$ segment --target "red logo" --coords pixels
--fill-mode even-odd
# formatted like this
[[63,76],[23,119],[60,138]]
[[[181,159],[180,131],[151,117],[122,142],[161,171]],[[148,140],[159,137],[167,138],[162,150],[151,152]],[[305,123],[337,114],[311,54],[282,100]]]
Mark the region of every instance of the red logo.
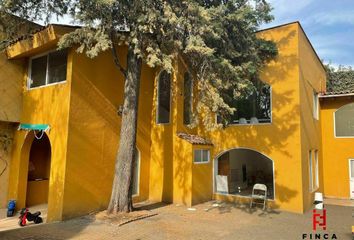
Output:
[[315,209],[313,211],[313,231],[316,231],[317,229],[317,227],[322,227],[323,230],[326,230],[326,209],[321,210]]

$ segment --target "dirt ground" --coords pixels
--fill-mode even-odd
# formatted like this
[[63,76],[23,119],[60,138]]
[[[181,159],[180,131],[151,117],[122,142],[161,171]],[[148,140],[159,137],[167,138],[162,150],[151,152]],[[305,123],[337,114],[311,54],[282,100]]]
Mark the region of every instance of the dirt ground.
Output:
[[[143,208],[159,215],[154,216],[119,226],[108,221],[95,219],[93,215],[58,223],[44,224],[7,231],[0,232],[0,239],[5,240],[9,239],[24,240],[50,240],[73,239],[129,239],[133,240],[152,239],[245,239],[316,239],[309,236],[312,232],[312,211],[302,214],[297,214],[273,210],[263,211],[259,209],[250,210],[249,206],[221,203],[217,205],[213,202],[208,202],[196,206],[192,209],[177,205],[152,204]],[[327,213],[327,230],[322,233],[322,240],[325,232],[329,234],[329,240],[335,233],[336,239],[352,239],[351,228],[354,223],[353,213],[354,208],[349,206],[340,206],[326,205]],[[303,238],[303,234],[307,234],[307,238]]]

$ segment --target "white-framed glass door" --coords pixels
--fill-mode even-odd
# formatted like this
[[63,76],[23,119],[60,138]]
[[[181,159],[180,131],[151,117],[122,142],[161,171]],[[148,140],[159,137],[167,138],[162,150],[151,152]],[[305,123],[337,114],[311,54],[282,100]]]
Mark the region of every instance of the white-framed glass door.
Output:
[[349,159],[349,172],[350,188],[350,198],[353,199],[354,199],[354,159]]

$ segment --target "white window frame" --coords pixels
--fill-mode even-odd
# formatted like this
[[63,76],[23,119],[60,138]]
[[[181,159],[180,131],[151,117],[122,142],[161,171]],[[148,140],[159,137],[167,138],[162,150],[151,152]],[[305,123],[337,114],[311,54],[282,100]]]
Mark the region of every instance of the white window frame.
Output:
[[[63,81],[52,83],[48,83],[49,81],[48,70],[49,72],[48,66],[49,68],[49,54],[55,52],[59,50],[54,49],[56,50],[52,50],[36,55],[29,58],[28,70],[27,85],[27,90],[29,90],[41,88],[59,84],[62,84],[67,82],[67,68],[66,71],[66,79]],[[47,56],[46,69],[46,74],[45,85],[43,85],[35,87],[31,87],[32,78],[32,62],[33,60],[44,56]],[[68,65],[68,57],[66,60]]]
[[354,138],[354,135],[342,136],[337,136],[336,129],[336,114],[341,108],[347,106],[345,105],[354,104],[352,103],[347,103],[343,105],[337,109],[335,109],[337,110],[333,112],[333,125],[334,137],[337,138]]
[[309,154],[308,158],[309,164],[309,189],[311,193],[319,189],[319,157],[318,150],[316,149],[311,149],[313,150],[309,150]]
[[317,190],[319,187],[319,156],[317,148],[315,151],[314,149],[314,161],[315,173],[314,190]]
[[139,149],[137,147],[136,150],[137,150],[136,152],[138,156],[137,161],[138,159],[138,163],[137,165],[138,169],[137,174],[138,172],[137,177],[137,192],[134,194],[132,194],[132,197],[138,197],[140,193],[140,174],[141,158],[141,154]]
[[[193,156],[193,163],[196,164],[206,164],[210,162],[210,149],[194,149]],[[197,162],[195,161],[196,151],[201,151],[201,160],[202,160],[201,162]],[[204,156],[203,152],[206,151],[207,153],[207,161],[203,161],[203,156]]]
[[309,191],[312,192],[313,192],[313,164],[312,157],[313,153],[312,155],[312,150],[309,150],[308,155],[309,153],[308,157],[308,161],[309,173]]
[[172,74],[167,72],[170,76],[170,108],[169,117],[169,121],[165,123],[161,123],[160,124],[158,115],[159,113],[159,93],[160,89],[159,85],[160,77],[161,74],[164,70],[160,72],[157,79],[156,98],[156,117],[155,121],[156,125],[167,125],[171,123],[172,98]]
[[313,91],[313,115],[314,119],[319,120],[319,94],[317,92]]

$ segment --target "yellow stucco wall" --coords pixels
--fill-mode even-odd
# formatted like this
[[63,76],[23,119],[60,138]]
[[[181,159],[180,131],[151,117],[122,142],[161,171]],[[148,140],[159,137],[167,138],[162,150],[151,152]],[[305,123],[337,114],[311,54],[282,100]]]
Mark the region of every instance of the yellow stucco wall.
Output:
[[0,91],[1,95],[0,100],[0,121],[19,122],[20,118],[20,112],[22,107],[23,77],[26,65],[24,60],[15,60],[9,61],[6,56],[4,52],[0,52]]
[[214,144],[214,153],[213,158],[225,151],[236,148],[248,148],[259,152],[265,155],[272,160],[274,164],[275,194],[275,205],[280,208],[296,212],[303,212],[301,151],[300,122],[300,114],[299,71],[299,51],[298,47],[299,41],[299,26],[296,23],[260,32],[259,36],[266,39],[271,39],[275,41],[277,45],[279,53],[276,60],[268,64],[261,73],[261,79],[265,82],[271,85],[272,107],[272,123],[268,124],[236,126],[236,125],[207,134]]
[[[67,74],[66,81],[48,86],[30,89],[27,89],[28,68],[26,68],[23,78],[23,98],[22,109],[20,119],[20,123],[43,124],[49,124],[51,128],[47,134],[49,138],[51,146],[51,167],[49,179],[48,202],[48,221],[61,220],[62,214],[64,191],[65,170],[67,149],[69,110],[69,106],[72,70],[72,51],[68,53],[67,66]],[[17,199],[17,208],[25,207],[27,185],[28,163],[30,149],[34,137],[33,132],[19,131],[15,133],[10,172],[8,195],[8,199]],[[55,48],[58,37],[54,38],[56,32],[47,32],[54,30],[52,28],[35,34],[33,43],[27,42],[30,40],[21,41],[9,47],[7,51],[9,57],[33,56],[33,54],[38,54],[37,50],[41,49],[44,51]],[[34,45],[36,50],[31,51],[30,45]],[[28,66],[28,60],[25,65]]]
[[336,97],[334,98],[325,98],[321,99],[321,115],[322,143],[323,173],[324,193],[326,197],[331,197],[348,199],[350,196],[349,173],[349,159],[354,159],[354,138],[337,138],[334,134],[334,112],[344,105],[354,102],[354,97]]
[[[85,214],[94,210],[105,209],[108,205],[112,188],[112,183],[120,129],[120,118],[117,112],[118,108],[123,102],[123,85],[124,81],[112,58],[111,52],[105,52],[92,60],[83,55],[75,54],[73,58],[73,71],[70,101],[68,148],[66,171],[63,218],[69,218]],[[144,65],[142,71],[141,90],[138,119],[138,133],[137,146],[140,152],[140,183],[139,196],[135,197],[134,201],[140,201],[148,198],[149,182],[150,138],[150,126],[153,78],[153,70]],[[125,63],[126,48],[119,48],[120,62]]]
[[[13,141],[14,133],[16,129],[17,125],[13,123],[3,122],[0,121],[0,172],[3,172],[1,176],[0,177],[0,208],[5,208],[7,205],[7,191],[8,187],[10,170],[11,160],[12,145]],[[1,143],[5,143],[4,145]]]
[[[291,211],[302,212],[309,207],[311,196],[307,192],[308,174],[305,154],[308,148],[319,147],[319,122],[310,122],[312,114],[311,105],[312,101],[311,88],[320,89],[323,85],[318,85],[318,78],[322,78],[322,71],[313,54],[298,24],[295,23],[257,33],[261,37],[274,40],[279,48],[279,56],[261,71],[261,79],[272,86],[272,123],[255,125],[231,126],[221,130],[206,131],[200,126],[190,130],[183,123],[183,79],[185,68],[182,60],[176,57],[174,69],[171,78],[172,86],[170,124],[156,124],[157,84],[158,75],[156,70],[143,65],[140,91],[137,146],[141,154],[139,195],[133,201],[149,200],[181,203],[190,205],[220,197],[213,194],[213,167],[215,158],[225,151],[236,148],[247,148],[260,152],[274,161],[275,199],[271,205]],[[110,197],[116,152],[118,147],[120,118],[117,113],[118,106],[123,102],[123,79],[114,63],[110,52],[103,53],[92,60],[71,50],[68,59],[67,82],[25,91],[21,119],[22,123],[45,123],[51,125],[51,130],[48,134],[52,148],[52,164],[49,183],[48,216],[49,221],[66,219],[106,207]],[[9,197],[18,199],[19,207],[23,206],[26,198],[26,183],[28,164],[27,156],[33,135],[20,131],[15,136],[10,179]],[[58,34],[52,33],[49,28],[43,44],[24,42],[25,46],[13,45],[8,51],[13,58],[19,58],[55,48]],[[191,144],[177,136],[177,132],[186,132],[200,135],[212,141],[214,146],[200,146]],[[203,164],[193,164],[193,149],[206,148],[211,150],[210,162]],[[121,62],[125,64],[126,49],[120,46],[118,50]]]
[[[208,200],[208,196],[212,196],[213,174],[213,166],[214,158],[222,152],[235,148],[249,148],[264,154],[274,161],[275,173],[275,206],[297,212],[304,212],[301,152],[300,101],[300,87],[299,80],[300,76],[299,55],[300,28],[298,23],[292,24],[260,32],[259,36],[276,41],[279,49],[279,56],[262,71],[260,78],[272,86],[272,123],[268,124],[248,126],[231,126],[225,129],[208,132],[201,127],[191,130],[183,126],[183,63],[179,62],[172,75],[173,83],[173,90],[171,108],[171,120],[169,124],[156,124],[156,78],[155,83],[154,107],[152,121],[152,136],[150,180],[150,199],[158,201],[181,202],[182,194],[188,197],[187,206],[189,202],[193,204],[203,201]],[[184,155],[187,150],[185,141],[177,139],[176,132],[187,132],[196,133],[210,139],[215,144],[211,149],[212,155],[210,164],[193,164],[193,151],[189,157]],[[179,169],[179,175],[183,175],[186,183],[183,188],[178,184],[177,175],[171,180],[171,164],[173,169]],[[190,175],[192,179],[192,188],[189,187],[189,179]],[[193,195],[188,195],[191,190]]]
[[[51,168],[49,180],[48,213],[48,221],[58,220],[62,220],[62,213],[64,190],[65,168],[66,162],[69,110],[69,102],[71,78],[72,54],[68,55],[67,81],[42,88],[37,88],[23,91],[23,106],[20,119],[21,123],[44,124],[49,124],[51,128],[48,135],[51,145]],[[32,132],[28,134],[26,131],[17,131],[15,135],[12,158],[10,176],[9,192],[8,199],[17,199],[17,208],[25,207],[26,197],[28,162],[29,152],[32,141],[34,137]],[[25,75],[25,81],[27,81],[27,75]]]
[[[321,127],[319,118],[315,119],[313,112],[314,112],[314,103],[313,96],[315,92],[319,94],[324,92],[326,88],[326,73],[320,61],[317,57],[306,37],[306,35],[300,27],[299,34],[299,69],[300,77],[299,81],[300,89],[300,104],[301,138],[301,151],[302,173],[302,181],[304,209],[308,209],[312,206],[314,198],[314,192],[317,191],[322,192],[323,187],[321,172],[322,167],[321,150]],[[319,188],[310,190],[309,169],[309,150],[318,150],[319,162]],[[315,165],[313,171],[313,177],[315,177]],[[318,115],[320,110],[318,106]]]

